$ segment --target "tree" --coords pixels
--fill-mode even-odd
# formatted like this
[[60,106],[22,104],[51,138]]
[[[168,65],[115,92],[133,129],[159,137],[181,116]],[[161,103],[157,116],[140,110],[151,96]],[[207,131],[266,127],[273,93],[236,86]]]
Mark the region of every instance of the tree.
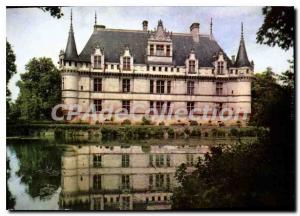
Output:
[[10,9],[17,8],[38,8],[44,11],[45,12],[49,12],[52,17],[59,19],[64,15],[62,12],[62,7],[56,6],[40,7],[24,6],[9,6],[6,8]]
[[7,41],[6,42],[6,109],[7,117],[10,112],[10,103],[11,97],[10,99],[11,93],[8,88],[8,84],[13,75],[17,73],[17,68],[15,63],[16,59],[16,56],[12,48],[11,44]]
[[34,58],[29,61],[25,68],[27,71],[23,74],[21,74],[21,80],[16,84],[20,89],[20,93],[16,101],[16,106],[20,113],[20,119],[25,120],[50,120],[52,108],[57,104],[61,102],[61,78],[59,72],[55,66],[50,58]]
[[292,108],[294,101],[293,94],[294,90],[293,75],[293,67],[278,77],[274,74],[271,68],[260,74],[256,74],[252,84],[252,111],[253,115],[249,123],[256,126],[263,126],[269,128],[270,132],[267,137],[263,136],[257,141],[253,143],[247,142],[238,144],[226,149],[220,147],[212,148],[211,155],[206,155],[205,160],[200,160],[196,166],[196,170],[192,173],[187,173],[183,165],[177,171],[177,179],[181,185],[175,191],[173,197],[173,209],[198,209],[202,208],[241,209],[264,209],[273,210],[277,209],[294,210],[295,206],[295,124]]
[[275,7],[267,6],[262,9],[262,12],[265,17],[263,25],[260,28],[257,33],[257,42],[261,44],[266,44],[270,46],[274,46],[277,45],[284,50],[288,50],[289,48],[293,48],[294,44],[295,32],[294,33],[295,27],[295,12],[294,7]]

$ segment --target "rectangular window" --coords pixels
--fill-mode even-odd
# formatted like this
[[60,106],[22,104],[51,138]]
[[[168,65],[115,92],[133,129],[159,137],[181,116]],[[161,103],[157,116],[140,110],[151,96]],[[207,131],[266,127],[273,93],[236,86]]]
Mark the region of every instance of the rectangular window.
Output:
[[123,100],[122,103],[122,108],[123,110],[127,110],[128,115],[130,112],[130,101],[128,100]]
[[130,197],[122,197],[122,208],[120,209],[125,210],[130,210]]
[[130,79],[123,79],[122,82],[122,91],[125,92],[130,92]]
[[163,94],[164,92],[164,88],[165,86],[164,85],[165,81],[163,80],[157,80],[156,85],[157,83],[156,88],[156,93]]
[[216,94],[218,95],[222,95],[223,91],[223,83],[221,82],[217,82],[216,85]]
[[160,56],[164,56],[164,45],[156,45],[156,55]]
[[154,65],[152,68],[153,71],[156,71],[156,67]]
[[94,100],[95,111],[100,112],[102,109],[102,101],[100,100]]
[[166,56],[170,56],[170,45],[167,45],[166,50]]
[[130,57],[123,57],[123,70],[130,70]]
[[163,188],[164,184],[164,175],[162,174],[156,174],[155,177],[155,185],[157,189],[159,189]]
[[162,67],[159,67],[159,71],[162,71]]
[[167,72],[168,71],[168,67],[165,67],[165,72]]
[[153,176],[151,173],[149,176],[149,189],[152,190],[153,188]]
[[171,72],[175,71],[174,70],[173,66],[172,68],[171,66]]
[[122,156],[122,167],[129,167],[129,155],[127,154],[123,155]]
[[177,72],[181,71],[179,70],[181,69],[177,68]]
[[111,65],[111,69],[113,70],[114,69],[114,65]]
[[102,79],[100,78],[94,78],[94,91],[99,92],[103,91],[102,90]]
[[167,81],[167,93],[170,94],[171,92],[171,81]]
[[151,56],[154,55],[154,45],[152,43],[150,46],[150,54]]
[[94,198],[94,210],[101,210],[101,198]]
[[129,175],[122,175],[122,189],[129,189],[130,187],[130,180]]
[[157,154],[156,157],[156,166],[159,167],[163,167],[164,165],[164,155],[162,154]]
[[193,109],[194,111],[194,102],[187,102],[187,109],[189,115]]
[[93,157],[93,167],[101,167],[102,160],[102,156],[100,155],[95,154]]
[[187,84],[187,94],[189,95],[193,95],[194,93],[194,81],[188,81]]
[[93,189],[100,190],[101,188],[101,175],[97,174],[98,175],[94,175],[93,178]]
[[149,156],[149,166],[153,167],[154,166],[153,159],[154,156],[151,154]]
[[166,174],[166,189],[169,190],[170,190],[171,183],[170,174]]
[[94,68],[97,69],[101,69],[101,56],[99,56],[95,55],[94,58]]
[[156,104],[156,109],[158,114],[161,114],[163,110],[164,101],[157,101]]
[[194,161],[193,154],[188,154],[186,155],[187,161],[187,166],[193,166],[194,165]]
[[149,65],[147,65],[147,71],[151,70],[150,69]]
[[170,167],[170,156],[171,155],[167,154],[166,161],[167,166]]
[[152,80],[150,80],[150,93],[154,93],[154,81]]
[[224,62],[223,61],[219,61],[218,63],[217,61],[217,74],[223,74],[224,64]]
[[150,107],[149,105],[150,109],[150,113],[148,114],[154,114],[154,102],[152,101],[150,101]]
[[171,106],[171,102],[168,101],[167,104],[166,110],[167,114],[169,114]]
[[194,60],[190,60],[189,63],[189,73],[195,73],[195,61]]

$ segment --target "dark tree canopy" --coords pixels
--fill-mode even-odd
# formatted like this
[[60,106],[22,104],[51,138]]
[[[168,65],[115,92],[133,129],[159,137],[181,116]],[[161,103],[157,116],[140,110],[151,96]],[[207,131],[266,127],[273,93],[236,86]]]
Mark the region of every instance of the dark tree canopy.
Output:
[[38,8],[44,11],[45,12],[49,12],[51,16],[56,18],[59,19],[64,15],[62,12],[62,7],[56,6],[39,7],[27,6],[9,6],[7,7],[8,9],[13,8]]
[[21,74],[21,80],[17,84],[20,89],[20,94],[16,101],[17,110],[19,111],[20,115],[20,119],[27,120],[50,120],[52,108],[56,105],[61,102],[61,78],[59,72],[55,66],[50,58],[34,58],[30,60],[26,66],[26,72],[23,74]]
[[173,208],[183,210],[209,208],[234,209],[243,209],[294,210],[295,206],[295,117],[293,108],[295,100],[293,96],[294,88],[294,74],[292,66],[288,71],[276,76],[270,67],[264,73],[256,74],[252,84],[252,116],[249,124],[270,128],[268,136],[264,136],[255,142],[246,142],[235,145],[231,148],[215,147],[211,149],[212,154],[207,156],[196,165],[196,170],[191,174],[186,171],[186,166],[182,165],[177,171],[177,179],[181,184],[175,191],[173,197]]
[[275,7],[267,6],[262,9],[263,15],[265,16],[263,25],[260,28],[257,33],[257,42],[261,44],[266,44],[270,46],[274,46],[276,45],[285,50],[288,50],[289,48],[293,48],[294,44],[295,32],[295,14],[294,7]]
[[[16,61],[16,56],[12,48],[11,44],[7,41],[6,42],[6,86],[7,86],[9,82],[13,75],[17,73],[15,61]],[[10,93],[7,87],[5,88],[7,88],[6,95],[6,96],[10,96]]]

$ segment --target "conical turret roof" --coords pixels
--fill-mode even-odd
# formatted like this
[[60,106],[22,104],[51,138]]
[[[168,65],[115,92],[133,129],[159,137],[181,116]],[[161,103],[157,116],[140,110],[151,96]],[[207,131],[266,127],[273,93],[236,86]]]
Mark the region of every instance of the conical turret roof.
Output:
[[245,45],[243,34],[243,23],[241,26],[241,38],[239,47],[237,57],[235,62],[235,66],[238,67],[244,67],[246,66],[251,67],[251,65],[248,59],[248,58]]
[[65,52],[65,60],[72,60],[76,61],[78,59],[78,55],[76,46],[74,34],[72,22],[72,10],[71,12],[71,21],[69,33],[67,44]]

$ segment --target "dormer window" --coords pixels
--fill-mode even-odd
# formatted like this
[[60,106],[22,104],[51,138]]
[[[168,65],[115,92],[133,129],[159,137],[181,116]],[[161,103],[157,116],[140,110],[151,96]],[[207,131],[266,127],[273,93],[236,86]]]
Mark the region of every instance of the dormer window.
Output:
[[150,55],[154,55],[154,45],[152,43],[150,46]]
[[189,63],[189,73],[195,73],[195,61],[194,60],[190,60]]
[[164,45],[156,45],[156,55],[159,56],[164,56]]
[[123,57],[123,70],[130,70],[130,57]]
[[219,61],[218,63],[217,61],[217,74],[224,74],[224,62],[223,61]]
[[166,48],[166,56],[171,56],[170,53],[171,55],[170,49],[171,51],[170,46],[171,45],[167,45]]
[[94,58],[94,68],[97,69],[101,69],[101,56],[97,55],[95,55]]

